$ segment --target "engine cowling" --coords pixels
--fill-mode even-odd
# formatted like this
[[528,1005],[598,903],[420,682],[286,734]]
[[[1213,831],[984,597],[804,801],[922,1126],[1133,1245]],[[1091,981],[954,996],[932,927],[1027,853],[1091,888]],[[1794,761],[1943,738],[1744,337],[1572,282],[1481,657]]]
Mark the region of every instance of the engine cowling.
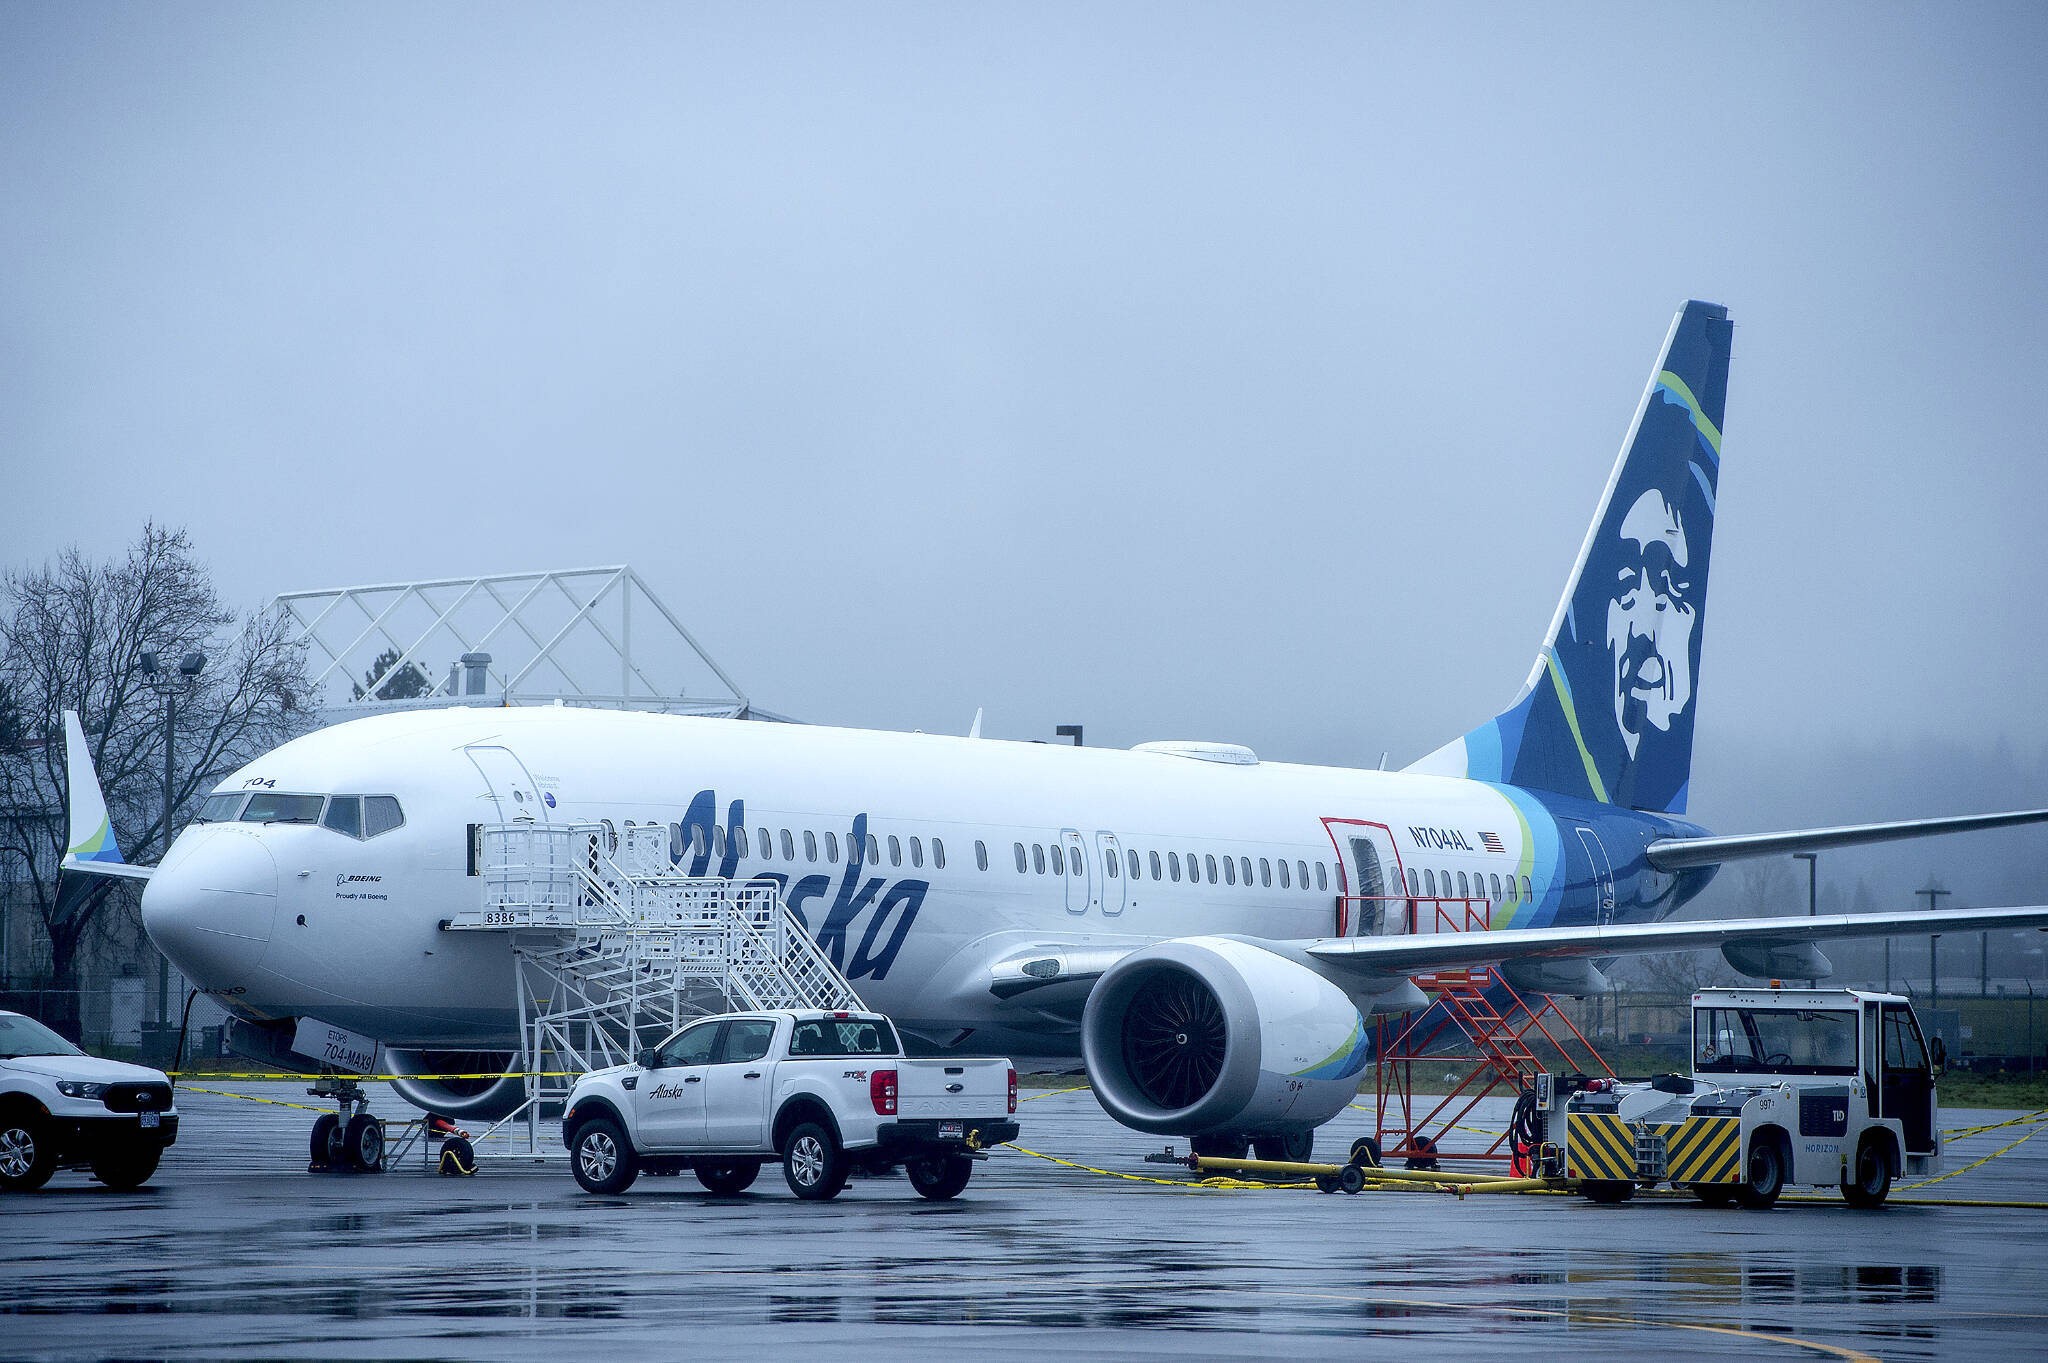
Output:
[[1331,1118],[1353,1099],[1370,1049],[1364,1018],[1346,993],[1312,970],[1251,943],[1220,937],[1192,937],[1157,943],[1127,956],[1105,972],[1086,1002],[1081,1035],[1083,1056],[1096,1097],[1114,1118],[1141,1131],[1178,1135],[1308,1132]]
[[[526,1097],[525,1081],[517,1075],[505,1075],[503,1071],[516,1067],[517,1055],[503,1052],[460,1052],[387,1049],[383,1055],[391,1073],[405,1077],[392,1079],[390,1088],[405,1101],[425,1110],[453,1118],[494,1121],[510,1115]],[[409,1077],[418,1076],[473,1075],[485,1077],[453,1079]]]

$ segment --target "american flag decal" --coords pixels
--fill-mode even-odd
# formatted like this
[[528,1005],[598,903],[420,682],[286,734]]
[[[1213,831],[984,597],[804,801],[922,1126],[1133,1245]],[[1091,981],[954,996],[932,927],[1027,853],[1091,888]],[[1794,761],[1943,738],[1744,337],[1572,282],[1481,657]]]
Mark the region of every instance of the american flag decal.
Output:
[[1505,849],[1501,838],[1495,833],[1484,831],[1480,831],[1478,835],[1486,850],[1496,853],[1504,853]]

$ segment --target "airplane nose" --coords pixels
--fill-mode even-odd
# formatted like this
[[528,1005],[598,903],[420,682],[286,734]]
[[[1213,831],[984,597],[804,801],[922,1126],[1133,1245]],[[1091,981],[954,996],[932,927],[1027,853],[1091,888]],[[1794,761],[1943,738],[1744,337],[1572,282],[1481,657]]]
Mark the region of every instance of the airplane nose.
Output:
[[144,890],[141,909],[147,934],[185,975],[203,984],[229,986],[261,960],[270,940],[279,892],[276,861],[257,833],[228,825],[196,828],[180,838]]

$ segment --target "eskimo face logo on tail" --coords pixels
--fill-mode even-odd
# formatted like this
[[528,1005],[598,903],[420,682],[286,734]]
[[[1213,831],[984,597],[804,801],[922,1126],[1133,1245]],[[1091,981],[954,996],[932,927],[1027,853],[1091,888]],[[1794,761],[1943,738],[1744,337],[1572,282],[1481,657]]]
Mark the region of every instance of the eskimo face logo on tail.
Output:
[[1694,646],[1699,614],[1693,605],[1688,546],[1681,509],[1655,488],[1644,491],[1625,515],[1619,533],[1619,561],[1605,618],[1616,722],[1630,758],[1634,759],[1646,728],[1669,733],[1675,719],[1690,706],[1693,694]]

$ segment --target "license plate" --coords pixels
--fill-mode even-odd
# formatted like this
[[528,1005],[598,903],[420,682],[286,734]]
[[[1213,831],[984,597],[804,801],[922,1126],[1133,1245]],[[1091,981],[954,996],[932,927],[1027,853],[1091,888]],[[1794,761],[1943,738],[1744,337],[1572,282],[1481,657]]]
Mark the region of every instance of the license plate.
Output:
[[153,1112],[140,1113],[140,1127],[144,1129],[156,1128],[160,1126],[160,1114]]
[[939,1134],[940,1138],[960,1138],[964,1136],[964,1123],[959,1121],[948,1121],[940,1123]]

